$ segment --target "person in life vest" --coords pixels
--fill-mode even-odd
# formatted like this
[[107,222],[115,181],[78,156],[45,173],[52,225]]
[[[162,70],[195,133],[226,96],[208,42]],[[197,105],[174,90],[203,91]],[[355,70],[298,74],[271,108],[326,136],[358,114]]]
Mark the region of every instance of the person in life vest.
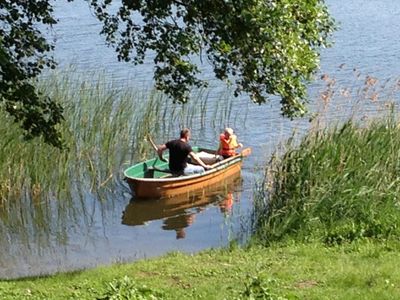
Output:
[[240,143],[238,143],[236,135],[234,133],[232,128],[225,128],[224,133],[220,133],[220,141],[218,150],[218,154],[222,156],[225,159],[230,157],[236,155],[235,149],[236,149],[244,146]]
[[219,203],[220,211],[226,215],[229,215],[232,211],[232,209],[234,201],[233,193],[229,191],[225,198],[220,202]]

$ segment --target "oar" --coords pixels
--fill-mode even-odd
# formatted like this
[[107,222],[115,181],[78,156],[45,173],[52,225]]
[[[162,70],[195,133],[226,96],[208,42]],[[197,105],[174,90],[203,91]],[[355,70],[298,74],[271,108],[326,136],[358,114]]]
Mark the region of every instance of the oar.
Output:
[[[155,166],[157,160],[156,160],[152,163],[154,164],[150,167],[147,168],[150,170],[157,171],[165,173],[167,173],[171,174],[171,171],[168,169],[161,169]],[[147,138],[155,152],[158,154],[158,148],[154,142],[150,134],[148,132],[147,137]],[[166,161],[168,160],[163,159]]]
[[[154,142],[150,134],[148,132],[147,137],[149,141],[152,146],[152,147],[156,152],[158,155],[158,148]],[[168,162],[168,160],[164,158],[163,159],[159,159],[165,162]]]
[[224,164],[228,161],[233,160],[239,156],[246,157],[250,155],[252,151],[250,147],[244,149],[237,155],[235,155],[211,165],[212,168],[214,168],[220,165]]
[[245,157],[249,156],[252,152],[251,148],[249,147],[244,149],[243,149],[240,154],[241,156]]
[[151,134],[147,134],[147,137],[154,150],[157,152],[158,150],[158,148],[154,142],[151,136],[149,135]]

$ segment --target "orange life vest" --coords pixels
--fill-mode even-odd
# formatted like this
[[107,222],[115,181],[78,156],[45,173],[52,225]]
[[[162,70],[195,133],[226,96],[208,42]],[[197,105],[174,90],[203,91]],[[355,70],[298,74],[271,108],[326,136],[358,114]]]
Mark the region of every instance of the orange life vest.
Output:
[[236,135],[231,135],[228,140],[225,138],[225,134],[220,134],[220,139],[219,154],[223,156],[233,156],[237,153],[235,153],[235,149],[238,147]]

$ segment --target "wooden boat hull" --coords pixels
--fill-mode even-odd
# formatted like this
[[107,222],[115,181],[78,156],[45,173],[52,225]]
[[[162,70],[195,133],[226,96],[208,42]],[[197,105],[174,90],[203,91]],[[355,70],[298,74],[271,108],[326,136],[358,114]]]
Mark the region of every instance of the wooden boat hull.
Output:
[[232,176],[237,173],[240,173],[242,162],[244,156],[240,154],[239,155],[229,158],[219,163],[213,168],[201,174],[197,174],[188,176],[170,177],[163,177],[157,174],[161,178],[151,178],[154,177],[149,170],[156,172],[152,167],[157,167],[157,171],[161,167],[165,167],[167,163],[162,163],[156,159],[147,161],[141,165],[135,165],[136,169],[142,168],[141,169],[143,173],[140,177],[130,175],[134,172],[127,169],[125,172],[126,179],[135,196],[141,198],[155,198],[170,197],[188,192],[188,191],[200,189],[209,185],[215,184],[227,177]]
[[134,179],[128,178],[127,181],[131,188],[134,192],[136,197],[145,198],[164,197],[168,197],[187,192],[189,190],[193,190],[200,189],[208,185],[214,184],[222,180],[226,177],[230,176],[241,171],[241,161],[239,161],[226,168],[213,172],[207,171],[208,174],[193,176],[179,178],[179,177],[174,180],[163,179],[151,181],[153,180]]
[[134,226],[139,225],[143,225],[150,221],[161,219],[170,219],[202,211],[206,206],[219,204],[223,210],[226,199],[241,185],[240,171],[230,177],[226,177],[221,181],[216,184],[209,185],[200,189],[188,191],[182,194],[167,198],[153,198],[139,199],[133,198],[124,210],[122,218],[122,224]]

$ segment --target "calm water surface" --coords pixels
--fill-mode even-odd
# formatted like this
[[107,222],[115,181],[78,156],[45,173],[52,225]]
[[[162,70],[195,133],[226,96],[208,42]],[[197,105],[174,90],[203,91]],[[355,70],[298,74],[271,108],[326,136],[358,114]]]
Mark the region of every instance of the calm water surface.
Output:
[[[295,130],[303,134],[310,126],[307,120],[288,121],[280,116],[278,99],[272,98],[270,103],[262,106],[251,105],[247,97],[236,101],[229,124],[235,128],[241,142],[253,148],[253,154],[245,161],[241,177],[212,188],[205,193],[193,194],[161,203],[156,200],[142,202],[133,200],[129,190],[122,180],[118,180],[115,189],[97,194],[88,192],[71,203],[56,201],[39,208],[33,203],[21,203],[22,210],[16,208],[6,215],[0,214],[0,277],[5,278],[41,274],[156,256],[174,250],[193,252],[208,248],[227,245],[231,239],[245,240],[252,207],[252,196],[257,176],[272,152]],[[311,109],[316,110],[321,109],[320,95],[326,88],[327,82],[318,78],[324,73],[335,79],[335,90],[344,92],[335,94],[328,109],[329,113],[325,121],[329,124],[348,116],[354,109],[354,102],[360,94],[358,87],[362,86],[367,75],[377,77],[382,85],[388,79],[390,84],[399,78],[400,62],[400,1],[384,0],[358,0],[348,1],[330,0],[326,2],[341,28],[334,36],[335,43],[332,48],[324,50],[321,57],[321,68],[315,82],[310,85]],[[57,1],[56,15],[60,21],[53,33],[57,40],[55,56],[63,69],[73,64],[76,73],[101,72],[110,80],[121,86],[151,86],[152,63],[136,67],[117,61],[113,50],[106,47],[102,38],[97,35],[101,28],[89,11],[86,3],[77,1],[69,4]],[[194,143],[214,147],[216,137],[225,124],[219,124],[209,115],[205,127],[193,128]],[[363,103],[357,117],[376,114],[379,110],[375,104]],[[226,89],[218,81],[212,80],[209,98],[218,98],[220,92]],[[399,96],[393,89],[385,87],[381,92],[381,98],[389,97],[397,103]],[[154,137],[159,143],[175,137],[173,133]],[[203,66],[206,78],[212,78],[207,66]],[[350,91],[351,99],[343,96],[346,90]],[[129,165],[129,160],[120,171]]]

